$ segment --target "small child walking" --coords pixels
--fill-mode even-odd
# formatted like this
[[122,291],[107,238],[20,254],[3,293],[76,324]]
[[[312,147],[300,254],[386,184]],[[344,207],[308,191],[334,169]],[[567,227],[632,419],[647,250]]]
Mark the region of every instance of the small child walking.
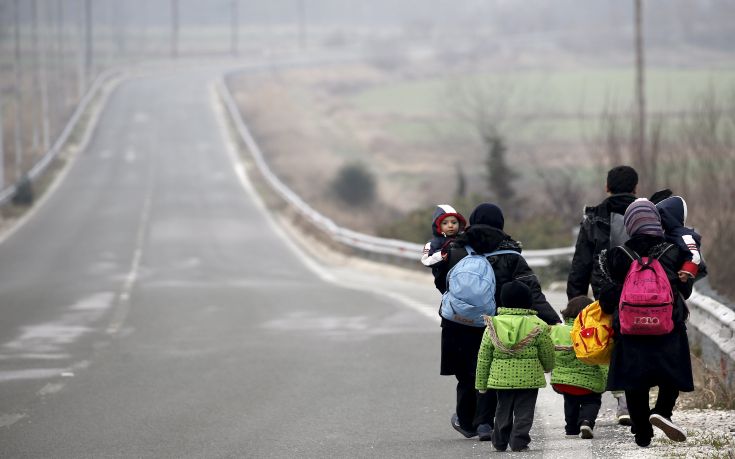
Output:
[[548,325],[537,316],[537,312],[532,307],[532,297],[530,289],[524,283],[514,280],[503,285],[500,296],[502,306],[494,317],[486,316],[486,326],[478,356],[475,387],[481,394],[490,389],[497,391],[497,404],[492,440],[493,447],[499,451],[505,451],[509,445],[512,451],[526,451],[531,440],[529,433],[533,423],[538,389],[546,386],[544,373],[551,371],[554,366],[554,349]]
[[466,225],[466,219],[451,206],[447,204],[438,205],[432,216],[432,232],[433,238],[426,243],[424,247],[421,262],[424,266],[431,267],[434,278],[434,283],[437,289],[443,294],[446,290],[446,270],[442,270],[442,265],[446,263],[446,247],[457,235],[463,231]]
[[699,280],[707,275],[706,265],[702,259],[700,251],[701,245],[701,236],[693,229],[686,226],[687,212],[687,205],[685,200],[679,196],[671,196],[657,203],[656,207],[660,215],[666,241],[674,244],[690,254],[688,258],[682,265],[678,272],[680,282],[686,282],[688,278]]
[[598,413],[601,406],[601,398],[606,386],[608,368],[604,365],[590,365],[578,360],[574,351],[570,334],[575,318],[584,308],[594,301],[588,297],[584,296],[578,296],[571,299],[561,312],[564,323],[552,326],[551,335],[555,351],[555,366],[551,375],[551,385],[556,392],[562,394],[564,399],[565,429],[567,436],[579,436],[584,439],[594,438],[593,431]]

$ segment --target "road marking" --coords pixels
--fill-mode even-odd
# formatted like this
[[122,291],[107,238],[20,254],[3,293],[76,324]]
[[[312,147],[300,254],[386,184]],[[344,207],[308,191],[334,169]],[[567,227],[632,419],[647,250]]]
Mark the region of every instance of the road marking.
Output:
[[121,290],[118,295],[117,302],[114,312],[106,331],[109,334],[115,334],[119,332],[126,319],[130,309],[130,298],[133,287],[138,277],[141,262],[143,254],[143,246],[145,239],[145,235],[150,223],[150,219],[152,203],[152,193],[149,188],[140,216],[136,238],[135,249],[130,269]]
[[242,160],[227,128],[227,118],[216,88],[217,82],[212,82],[210,86],[211,103],[221,132],[221,137],[241,185],[252,199],[263,214],[274,232],[279,236],[304,265],[326,282],[345,288],[372,293],[378,293],[411,309],[437,322],[438,316],[435,308],[401,294],[380,289],[376,289],[373,285],[365,286],[353,283],[346,283],[337,279],[334,275],[318,264],[284,233],[282,229],[275,224],[268,210],[259,195],[255,190],[248,178]]
[[276,234],[304,265],[324,281],[332,283],[338,283],[334,275],[330,273],[316,263],[309,257],[290,239],[286,235],[280,227],[276,225],[270,213],[248,178],[245,169],[245,167],[233,142],[226,128],[227,124],[224,111],[215,87],[217,82],[210,83],[210,91],[211,105],[215,113],[215,117],[221,133],[221,138],[232,163],[239,182],[249,196],[261,211],[271,228],[272,232]]

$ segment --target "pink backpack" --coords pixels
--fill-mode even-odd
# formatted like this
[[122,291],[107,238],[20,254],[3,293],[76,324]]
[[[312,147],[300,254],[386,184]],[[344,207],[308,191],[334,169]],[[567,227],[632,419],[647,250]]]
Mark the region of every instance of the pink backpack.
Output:
[[632,261],[624,282],[619,305],[619,311],[620,333],[626,335],[662,335],[670,333],[674,327],[672,315],[673,309],[673,297],[672,288],[665,271],[658,259],[664,253],[673,245],[668,245],[657,258],[641,257],[634,251],[628,248],[621,246]]

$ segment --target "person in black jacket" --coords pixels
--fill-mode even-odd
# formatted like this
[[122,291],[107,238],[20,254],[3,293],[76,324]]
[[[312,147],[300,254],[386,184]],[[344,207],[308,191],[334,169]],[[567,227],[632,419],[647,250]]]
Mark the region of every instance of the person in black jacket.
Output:
[[[680,281],[678,274],[679,267],[690,257],[688,251],[665,241],[659,214],[652,202],[645,199],[639,199],[630,205],[625,215],[625,225],[631,237],[624,245],[625,249],[618,247],[603,251],[600,255],[603,280],[600,292],[600,304],[603,311],[613,315],[613,326],[615,341],[609,369],[607,390],[625,390],[636,443],[642,447],[648,446],[653,436],[652,424],[661,429],[672,441],[685,441],[686,433],[671,421],[672,412],[680,391],[688,392],[694,390],[689,346],[685,322],[689,316],[685,300],[692,293],[693,279],[689,278],[684,282]],[[624,335],[620,333],[619,306],[623,283],[633,260],[624,250],[633,251],[641,257],[658,257],[673,290],[674,299],[672,317],[674,324],[673,332],[663,335]],[[657,400],[653,409],[649,408],[649,390],[655,386],[659,388]]]
[[638,174],[631,166],[618,166],[608,170],[606,189],[609,196],[596,206],[589,206],[584,209],[584,214],[579,229],[570,271],[568,276],[566,293],[569,300],[578,296],[588,296],[589,287],[591,286],[594,298],[598,300],[601,281],[598,259],[601,251],[622,244],[627,238],[622,221],[626,208],[635,200],[638,182]]
[[[464,245],[469,245],[479,253],[487,253],[499,250],[510,250],[518,254],[506,253],[489,257],[496,279],[496,289],[495,296],[496,304],[500,304],[500,292],[505,283],[515,280],[522,282],[530,289],[533,301],[533,308],[538,312],[538,316],[548,324],[554,324],[562,322],[558,315],[545,298],[537,278],[521,254],[521,244],[513,239],[503,231],[504,217],[500,208],[493,204],[485,203],[476,207],[469,218],[469,225],[464,233],[460,234],[447,248],[447,262],[444,267],[444,276],[461,259],[467,255]],[[485,327],[475,327],[461,324],[442,318],[441,359],[440,375],[455,375],[458,381],[456,389],[457,395],[456,413],[451,421],[453,427],[468,438],[478,435],[481,441],[487,441],[491,438],[497,400],[496,391],[488,390],[485,394],[479,395],[474,387],[477,357]]]
[[[638,182],[638,174],[632,167],[623,165],[609,169],[607,176],[606,191],[609,196],[598,205],[585,207],[583,218],[580,225],[571,266],[568,276],[566,292],[568,300],[580,296],[587,296],[591,286],[594,298],[598,300],[602,279],[599,262],[599,255],[601,251],[623,244],[628,237],[623,224],[623,215],[628,206],[635,200]],[[620,392],[612,393],[617,401],[616,418],[621,425],[630,425],[630,419],[624,394]]]

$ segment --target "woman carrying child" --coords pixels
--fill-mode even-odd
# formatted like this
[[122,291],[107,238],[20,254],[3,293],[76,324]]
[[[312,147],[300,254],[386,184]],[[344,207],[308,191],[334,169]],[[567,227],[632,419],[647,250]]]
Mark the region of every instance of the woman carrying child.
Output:
[[[680,391],[694,391],[689,346],[685,322],[689,314],[685,301],[692,292],[693,279],[689,278],[684,282],[680,281],[678,273],[684,262],[690,258],[689,252],[665,241],[659,213],[654,204],[648,200],[640,198],[633,202],[625,211],[624,223],[630,239],[622,245],[600,254],[600,261],[605,279],[600,293],[600,303],[603,311],[613,315],[613,326],[615,341],[609,371],[607,390],[625,390],[636,444],[643,448],[649,446],[653,435],[652,425],[660,428],[672,441],[686,441],[686,432],[671,421],[672,412]],[[671,315],[673,329],[666,334],[648,335],[621,333],[620,309],[619,305],[625,279],[635,256],[658,258],[666,274],[673,294],[673,307]],[[649,390],[658,385],[658,394],[653,410],[649,405]]]

